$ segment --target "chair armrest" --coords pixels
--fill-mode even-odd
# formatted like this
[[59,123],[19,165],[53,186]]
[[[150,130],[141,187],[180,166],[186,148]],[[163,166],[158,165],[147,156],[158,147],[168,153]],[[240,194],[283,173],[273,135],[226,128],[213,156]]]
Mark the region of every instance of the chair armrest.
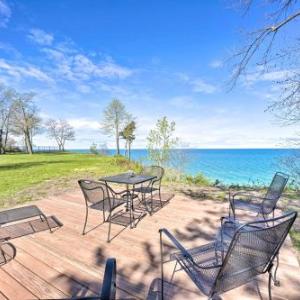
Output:
[[181,244],[167,229],[163,228],[158,230],[161,235],[164,233],[175,246],[181,253],[185,258],[190,260],[194,266],[195,266],[202,269],[212,269],[220,267],[222,265],[208,266],[209,267],[202,266],[196,263],[193,258],[189,253]]
[[128,190],[123,190],[119,192],[117,192],[114,190],[113,189],[113,188],[108,185],[107,186],[108,190],[113,194],[117,195],[121,195],[125,193],[128,193],[130,191]]
[[108,260],[107,258],[104,276],[102,286],[101,296],[100,299],[110,300],[115,299],[116,291],[116,259],[114,258],[109,258]]
[[182,254],[185,258],[188,258],[192,260],[194,259],[192,257],[187,251],[181,244],[167,229],[163,228],[158,230],[161,235],[164,234],[169,238],[169,239]]
[[246,198],[246,201],[251,202],[261,202],[265,200],[267,200],[267,198],[259,196],[254,195],[248,192],[239,192],[232,195],[231,199],[232,199],[234,203],[234,201],[236,197]]
[[240,192],[232,193],[232,198],[234,198],[238,196],[250,197],[254,197],[255,196],[251,193],[255,191],[248,192],[250,191],[245,191],[247,192]]
[[129,193],[129,190],[124,190],[119,192],[113,191],[113,193],[117,195],[121,195],[124,194]]

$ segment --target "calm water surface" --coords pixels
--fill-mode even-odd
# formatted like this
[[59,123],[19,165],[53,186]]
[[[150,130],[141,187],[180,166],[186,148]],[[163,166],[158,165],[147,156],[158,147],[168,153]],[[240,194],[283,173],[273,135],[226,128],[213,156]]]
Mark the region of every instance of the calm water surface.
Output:
[[[268,184],[272,178],[274,172],[279,170],[284,171],[281,162],[283,158],[291,155],[296,150],[290,149],[184,149],[183,151],[186,163],[185,164],[185,172],[188,174],[194,175],[201,172],[213,181],[217,179],[226,184],[251,184],[255,183],[264,184]],[[137,161],[147,163],[147,149],[136,149],[132,151],[132,158]],[[89,152],[89,150],[75,149],[71,151],[82,152]],[[108,150],[110,154],[115,154],[115,150]],[[121,152],[124,153],[123,149]]]

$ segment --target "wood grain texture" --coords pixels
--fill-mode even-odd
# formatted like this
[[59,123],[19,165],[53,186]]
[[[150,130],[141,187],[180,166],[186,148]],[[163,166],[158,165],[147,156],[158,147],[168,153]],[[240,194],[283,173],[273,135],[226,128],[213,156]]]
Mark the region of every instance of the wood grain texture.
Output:
[[[152,216],[146,215],[134,229],[113,224],[111,234],[116,237],[110,243],[106,243],[108,223],[102,224],[102,213],[98,211],[90,211],[87,228],[88,233],[82,237],[81,233],[85,215],[85,204],[79,189],[72,193],[68,192],[57,196],[52,196],[34,203],[48,216],[54,215],[64,225],[51,233],[37,220],[32,223],[37,232],[29,234],[30,222],[8,230],[17,237],[19,232],[23,230],[27,235],[10,240],[17,248],[17,254],[14,260],[0,267],[0,299],[11,299],[16,300],[45,298],[49,299],[70,298],[99,295],[105,266],[106,258],[113,257],[117,258],[118,277],[118,299],[156,299],[159,288],[160,265],[158,228],[165,227],[174,233],[186,247],[198,246],[212,240],[220,224],[219,220],[221,216],[227,214],[228,203],[209,200],[197,199],[181,195],[175,196]],[[281,281],[281,287],[273,287],[274,299],[297,299],[300,293],[300,274],[298,262],[291,246],[289,239],[282,249],[282,259],[278,274]],[[185,273],[177,272],[173,283],[166,289],[170,299],[207,299],[194,285]],[[257,290],[251,283],[222,295],[222,299],[259,299]],[[261,276],[259,287],[264,299],[267,291],[266,276]],[[174,265],[171,263],[166,265],[167,276],[171,274]],[[168,199],[171,195],[164,193],[163,198]]]

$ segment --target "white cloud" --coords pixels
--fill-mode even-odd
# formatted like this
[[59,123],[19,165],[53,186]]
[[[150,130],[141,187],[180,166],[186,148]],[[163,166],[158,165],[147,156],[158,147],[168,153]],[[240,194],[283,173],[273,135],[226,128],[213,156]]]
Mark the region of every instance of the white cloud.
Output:
[[219,60],[214,60],[208,65],[212,68],[218,69],[216,68],[222,68],[224,64],[223,61]]
[[79,84],[77,87],[78,91],[85,94],[90,93],[92,90],[90,86],[82,84]]
[[175,74],[178,78],[179,79],[182,81],[187,82],[191,79],[190,78],[187,74],[179,72]]
[[43,82],[52,83],[55,81],[45,73],[38,68],[34,66],[27,64],[23,66],[17,65],[18,64],[13,64],[8,62],[3,59],[0,59],[0,70],[1,74],[3,72],[9,75],[15,79],[21,79],[24,77],[30,77]]
[[198,92],[209,94],[215,93],[217,89],[215,85],[210,84],[199,78],[198,79],[192,80],[191,83],[193,87],[193,91]]
[[169,102],[171,105],[181,109],[194,109],[199,108],[199,102],[194,99],[194,98],[187,96],[177,96],[170,99]]
[[86,118],[72,118],[74,119],[69,119],[67,120],[70,125],[76,129],[96,129],[100,130],[101,126],[99,122],[98,121]]
[[290,70],[284,70],[280,71],[275,71],[267,73],[265,73],[261,76],[261,80],[270,81],[283,80],[287,78],[294,74],[294,72]]
[[127,68],[126,68],[114,63],[113,61],[106,61],[101,64],[96,71],[96,74],[101,77],[114,77],[125,78],[131,75],[132,75],[133,71]]
[[54,71],[58,72],[65,79],[73,81],[89,80],[99,78],[105,78],[112,79],[116,78],[123,79],[128,77],[133,74],[133,70],[130,69],[117,64],[112,60],[105,60],[98,63],[82,53],[72,53],[66,54],[57,49],[44,48],[42,51],[48,55],[54,63],[55,67]]
[[28,35],[29,38],[36,43],[40,45],[47,46],[49,46],[53,44],[54,38],[52,34],[47,33],[44,31],[40,29],[34,28],[36,29],[31,29]]
[[4,0],[0,0],[0,27],[6,27],[7,23],[8,23],[11,16],[11,10],[7,3]]
[[90,76],[101,77],[111,78],[116,77],[121,78],[125,78],[131,75],[132,71],[126,68],[116,64],[111,60],[101,62],[97,64],[93,62],[86,56],[82,54],[78,54],[73,57],[73,71],[87,78]]
[[258,70],[252,73],[245,75],[242,81],[244,85],[248,86],[252,85],[257,82],[268,81],[281,81],[286,79],[294,75],[295,73],[300,71],[296,70],[289,70],[287,69],[275,71],[265,72],[261,71],[258,67]]
[[184,73],[176,73],[177,78],[183,82],[184,82],[191,86],[194,92],[201,93],[211,94],[217,91],[217,86],[211,84],[207,82],[200,78],[192,78],[186,74]]

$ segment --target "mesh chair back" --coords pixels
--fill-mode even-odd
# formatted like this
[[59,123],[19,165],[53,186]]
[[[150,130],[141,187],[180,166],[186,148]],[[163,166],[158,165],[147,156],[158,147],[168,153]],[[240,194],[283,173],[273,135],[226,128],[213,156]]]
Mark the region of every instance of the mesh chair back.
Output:
[[86,203],[97,203],[109,198],[109,196],[106,185],[103,183],[95,181],[87,180],[79,180],[78,182],[81,189],[83,193]]
[[283,173],[279,172],[277,172],[274,176],[272,181],[269,187],[265,197],[266,200],[263,203],[263,213],[268,214],[274,210],[276,206],[276,204],[282,194],[283,191],[288,181],[289,177],[289,176]]
[[154,181],[161,181],[164,174],[164,168],[163,168],[159,166],[148,166],[144,167],[141,173],[141,174],[149,176],[156,176],[156,180],[155,178]]
[[[241,226],[236,232],[232,240],[216,281],[214,290],[217,292],[224,292],[232,289],[246,283],[254,278],[254,277],[267,271],[271,268],[272,263],[287,235],[297,215],[296,211],[277,218],[261,221],[252,222]],[[269,224],[275,224],[270,227]]]

